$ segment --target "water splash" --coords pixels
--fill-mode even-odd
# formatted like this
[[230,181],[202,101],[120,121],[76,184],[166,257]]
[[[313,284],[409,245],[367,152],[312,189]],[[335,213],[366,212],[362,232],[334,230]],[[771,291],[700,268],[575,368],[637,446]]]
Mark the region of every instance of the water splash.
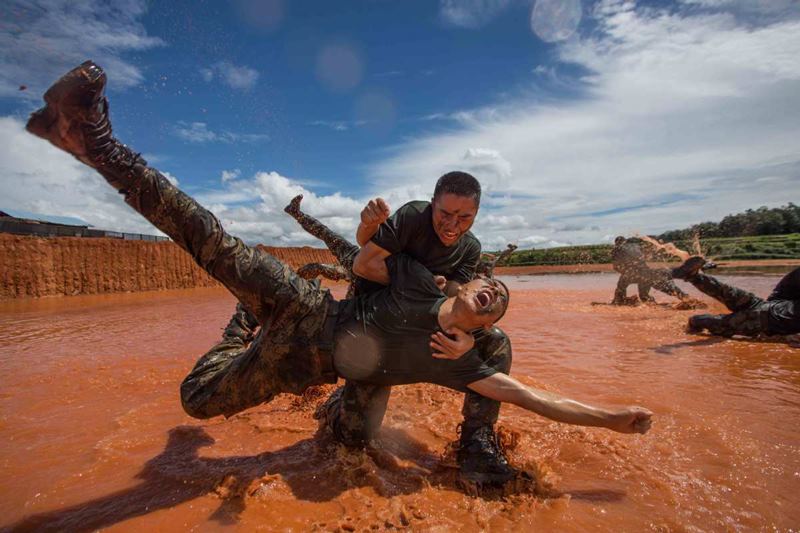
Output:
[[[662,243],[656,239],[645,235],[637,235],[637,237],[653,246],[658,251],[662,251],[683,261],[686,261],[692,255],[688,252],[680,249],[672,243]],[[699,240],[697,245],[699,248]]]

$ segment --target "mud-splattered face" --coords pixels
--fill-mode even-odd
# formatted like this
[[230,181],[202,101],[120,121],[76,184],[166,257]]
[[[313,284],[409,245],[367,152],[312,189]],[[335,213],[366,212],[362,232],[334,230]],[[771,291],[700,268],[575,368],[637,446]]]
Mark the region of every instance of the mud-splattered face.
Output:
[[442,243],[446,246],[453,246],[473,225],[478,210],[478,206],[473,198],[449,193],[443,193],[432,200],[432,221],[435,232]]
[[492,278],[478,278],[461,286],[457,296],[457,304],[476,320],[478,326],[490,326],[503,315],[508,304],[509,295],[505,286]]

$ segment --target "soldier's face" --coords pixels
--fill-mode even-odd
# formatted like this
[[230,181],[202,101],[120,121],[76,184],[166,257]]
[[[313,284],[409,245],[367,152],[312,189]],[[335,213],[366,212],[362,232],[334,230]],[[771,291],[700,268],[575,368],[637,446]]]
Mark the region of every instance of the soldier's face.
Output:
[[443,193],[432,200],[432,220],[434,231],[442,243],[446,246],[452,246],[470,229],[474,222],[478,210],[478,206],[473,198],[447,193]]
[[491,278],[478,278],[460,286],[456,302],[465,308],[471,317],[475,319],[476,326],[490,327],[503,313],[508,303],[508,295],[506,287]]

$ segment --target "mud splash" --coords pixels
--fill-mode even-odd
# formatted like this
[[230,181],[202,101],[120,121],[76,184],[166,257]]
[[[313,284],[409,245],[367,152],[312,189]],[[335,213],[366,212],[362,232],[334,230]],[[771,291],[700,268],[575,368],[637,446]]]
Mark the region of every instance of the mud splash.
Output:
[[[539,483],[508,496],[470,497],[457,486],[449,445],[456,437],[461,395],[433,386],[396,387],[376,447],[365,452],[347,452],[318,432],[312,414],[328,389],[314,390],[302,398],[286,396],[228,419],[194,420],[182,414],[176,388],[197,357],[217,339],[233,307],[233,299],[220,288],[0,303],[0,359],[4,370],[0,398],[0,444],[6,452],[0,464],[0,527],[15,526],[21,530],[90,530],[111,527],[116,531],[252,530],[351,531],[394,529],[484,531],[590,531],[788,530],[800,524],[800,439],[795,422],[800,414],[800,349],[786,344],[686,335],[682,329],[691,313],[654,306],[632,308],[594,307],[589,302],[610,299],[616,280],[612,274],[504,278],[515,292],[514,303],[502,325],[514,342],[514,374],[524,382],[604,405],[641,404],[655,411],[655,426],[647,436],[632,436],[556,424],[508,405],[502,409],[500,425],[513,461],[537,473]],[[765,296],[778,277],[734,277],[734,282]]]
[[[646,242],[650,243],[656,251],[663,251],[666,253],[683,261],[687,260],[692,254],[678,248],[672,243],[663,243],[651,237],[644,235],[637,235],[637,237]],[[695,239],[693,242],[693,247],[699,250],[700,248],[699,240]]]

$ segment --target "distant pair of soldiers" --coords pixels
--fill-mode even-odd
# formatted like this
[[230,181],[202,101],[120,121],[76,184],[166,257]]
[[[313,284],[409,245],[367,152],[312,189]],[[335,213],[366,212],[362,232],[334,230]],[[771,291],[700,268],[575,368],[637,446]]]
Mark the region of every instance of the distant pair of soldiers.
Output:
[[620,274],[612,303],[616,305],[628,305],[630,301],[627,297],[627,287],[632,284],[637,284],[639,299],[643,302],[655,302],[654,298],[650,294],[651,287],[677,298],[683,302],[691,302],[691,298],[674,283],[670,269],[662,268],[651,268],[646,262],[644,253],[639,242],[622,236],[617,236],[612,251],[612,261],[614,270]]

